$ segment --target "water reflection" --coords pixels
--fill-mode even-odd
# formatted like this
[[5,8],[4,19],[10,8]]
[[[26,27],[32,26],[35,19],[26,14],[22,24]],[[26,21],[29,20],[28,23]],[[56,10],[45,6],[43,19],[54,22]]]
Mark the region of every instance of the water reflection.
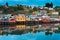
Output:
[[52,35],[54,33],[60,33],[60,23],[56,23],[58,24],[44,24],[31,26],[24,25],[20,25],[8,26],[0,26],[0,35],[8,35],[9,34],[14,35],[18,35],[25,34],[31,32],[35,33],[38,32],[44,32],[46,36],[47,35]]
[[18,25],[6,26],[7,25],[3,26],[5,25],[2,26],[1,24],[0,29],[0,40],[60,40],[60,23],[56,23],[58,24],[46,24],[36,25],[32,26],[31,24],[30,26],[24,25]]

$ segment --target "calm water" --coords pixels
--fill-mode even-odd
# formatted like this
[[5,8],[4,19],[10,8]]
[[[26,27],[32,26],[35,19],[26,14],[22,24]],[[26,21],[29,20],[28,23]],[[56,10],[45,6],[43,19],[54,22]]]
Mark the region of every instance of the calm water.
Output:
[[1,26],[0,29],[0,40],[60,40],[60,24],[59,23],[57,24],[44,24],[31,26],[22,25],[10,26],[3,26],[5,27]]
[[39,32],[35,33],[29,33],[21,35],[7,35],[9,36],[4,35],[2,36],[1,34],[0,39],[1,40],[60,40],[60,34],[53,33],[52,35],[45,35],[45,32]]

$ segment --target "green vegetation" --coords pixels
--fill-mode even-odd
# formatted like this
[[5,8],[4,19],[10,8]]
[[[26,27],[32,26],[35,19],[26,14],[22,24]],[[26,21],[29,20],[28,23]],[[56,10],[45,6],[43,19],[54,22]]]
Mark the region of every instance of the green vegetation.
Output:
[[56,6],[54,9],[58,12],[60,12],[60,6]]
[[[45,10],[44,8],[42,9],[40,9],[42,8],[38,6],[37,8],[36,6],[32,8],[31,6],[19,5],[18,4],[14,6],[8,6],[8,4],[7,2],[5,6],[1,5],[0,6],[0,11],[2,11],[2,14],[26,14],[31,13],[35,11],[39,11],[40,13],[40,10]],[[53,3],[52,2],[50,3],[46,3],[44,7],[53,8]],[[54,9],[58,12],[60,12],[60,7],[58,6],[57,5]],[[50,11],[46,9],[48,14],[49,13],[51,12]],[[7,7],[6,8],[6,6],[7,6]],[[50,15],[51,14],[49,14],[49,15]]]

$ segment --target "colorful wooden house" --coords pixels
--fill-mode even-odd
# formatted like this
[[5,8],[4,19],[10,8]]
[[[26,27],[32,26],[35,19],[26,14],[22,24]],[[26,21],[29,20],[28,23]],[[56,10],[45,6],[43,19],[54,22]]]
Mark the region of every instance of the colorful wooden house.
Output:
[[5,15],[3,18],[4,21],[2,22],[8,22],[8,19]]
[[4,33],[2,32],[4,31],[0,30],[0,34]]
[[0,14],[4,11],[0,10]]
[[16,21],[15,16],[11,16],[10,18],[9,16],[8,22],[10,23],[11,22],[15,23]]
[[4,15],[0,14],[0,22],[3,22],[3,16]]
[[30,18],[26,18],[26,21],[30,21],[32,19]]
[[17,21],[15,20],[11,19],[13,20],[8,20],[8,22],[12,22],[15,23]]
[[16,29],[21,30],[21,29],[25,29],[27,27],[24,25],[18,25],[17,24]]
[[26,18],[23,16],[16,16],[16,21],[19,22],[26,21]]

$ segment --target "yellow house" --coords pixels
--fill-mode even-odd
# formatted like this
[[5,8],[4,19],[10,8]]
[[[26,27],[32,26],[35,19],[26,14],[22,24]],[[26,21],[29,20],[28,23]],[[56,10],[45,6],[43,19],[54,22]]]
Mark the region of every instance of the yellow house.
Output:
[[27,27],[24,25],[18,25],[17,24],[16,29],[21,30],[21,29],[25,29]]
[[32,12],[32,15],[35,15],[35,12]]
[[0,10],[0,15],[2,12],[2,10]]
[[19,22],[26,21],[26,18],[22,16],[16,16],[16,21]]
[[0,30],[0,34],[2,34],[2,30]]
[[30,21],[31,19],[30,18],[26,18],[26,21]]

